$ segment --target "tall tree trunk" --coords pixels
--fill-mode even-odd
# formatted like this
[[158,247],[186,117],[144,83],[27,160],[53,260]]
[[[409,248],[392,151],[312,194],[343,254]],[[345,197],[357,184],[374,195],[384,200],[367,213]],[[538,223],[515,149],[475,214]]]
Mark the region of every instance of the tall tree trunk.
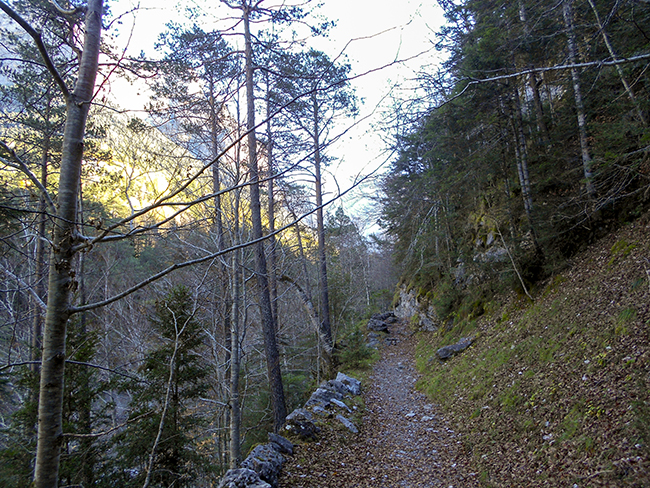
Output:
[[253,239],[258,241],[255,245],[255,260],[262,329],[264,341],[268,375],[273,413],[274,430],[279,431],[283,424],[286,417],[286,406],[279,359],[279,353],[276,340],[269,286],[262,228],[259,182],[259,172],[257,158],[257,142],[255,128],[254,86],[253,73],[252,48],[249,18],[252,8],[247,1],[242,1],[243,19],[245,38],[246,81],[248,146],[249,158],[251,214]]
[[85,126],[97,74],[103,9],[103,0],[89,0],[87,8],[84,43],[76,86],[66,99],[66,121],[64,133],[58,199],[58,210],[55,222],[49,273],[48,297],[43,346],[43,353],[39,394],[38,437],[34,484],[38,488],[52,488],[57,486],[60,460],[60,450],[62,439],[62,412],[64,377],[66,330],[70,306],[70,295],[76,284],[72,272],[72,260],[75,253],[77,202],[80,179]]
[[[231,409],[230,428],[230,468],[233,469],[237,468],[241,459],[241,447],[240,438],[241,420],[239,386],[240,370],[241,369],[239,344],[240,340],[240,302],[241,250],[237,250],[232,255],[233,279],[232,295],[231,328],[231,357],[230,380],[230,405]],[[239,190],[235,196],[234,223],[234,228],[233,232],[235,239],[239,239]]]
[[[595,196],[595,191],[593,182],[592,161],[589,149],[587,132],[585,111],[581,93],[581,88],[578,69],[572,66],[571,72],[579,133],[584,178],[585,178],[587,194],[591,198]],[[565,25],[567,32],[567,42],[569,59],[570,65],[575,66],[577,59],[577,53],[572,7],[573,0],[563,0],[563,16]]]
[[332,337],[329,304],[329,294],[327,272],[327,265],[325,245],[325,237],[323,211],[322,186],[322,179],[321,172],[322,160],[320,150],[319,129],[319,109],[316,97],[314,95],[313,102],[313,122],[314,164],[315,186],[317,213],[317,230],[319,265],[320,305],[320,318],[321,328],[319,336],[323,339],[322,347],[323,346],[325,369],[324,373],[326,377],[332,375],[333,371],[333,341]]
[[515,90],[514,97],[515,107],[513,121],[513,132],[517,158],[519,162],[518,167],[522,189],[522,194],[527,215],[532,226],[532,217],[533,203],[528,165],[528,150],[523,125],[522,108],[518,90]]
[[532,219],[533,205],[530,187],[529,174],[527,162],[527,152],[524,145],[522,148],[522,140],[523,132],[517,123],[515,118],[511,119],[511,123],[513,134],[513,139],[517,171],[521,189],[523,203],[525,212],[531,226],[532,228]]
[[[239,382],[241,366],[240,339],[241,285],[243,281],[241,258],[243,250],[237,250],[231,254],[232,264],[232,276],[233,282],[231,287],[232,295],[231,302],[232,306],[231,315],[231,356],[230,379],[230,444],[229,448],[230,460],[229,468],[233,469],[237,468],[241,459],[241,407]],[[240,204],[241,190],[235,190],[233,213],[233,244],[238,244],[242,242],[240,231]],[[236,181],[239,181],[240,169],[241,142],[238,142],[235,149]],[[239,120],[239,103],[237,109],[238,119],[237,128],[241,127]],[[237,141],[241,139],[238,133]]]
[[268,180],[267,184],[268,200],[268,210],[269,230],[270,236],[268,240],[269,244],[269,282],[274,322],[277,328],[279,328],[278,308],[277,263],[276,240],[274,235],[275,231],[275,211],[274,188],[274,169],[273,148],[271,106],[270,99],[270,84],[268,71],[266,74],[266,109],[267,125],[266,129],[267,143],[267,152]]
[[513,100],[515,105],[511,119],[511,123],[517,170],[521,188],[523,204],[528,221],[532,236],[533,242],[536,252],[541,253],[541,248],[539,244],[533,214],[533,202],[528,163],[528,152],[525,134],[523,128],[522,109],[518,91],[516,89],[513,95]]
[[550,139],[544,118],[543,107],[539,91],[538,81],[535,73],[530,73],[529,77],[531,89],[532,91],[538,129],[541,135],[541,139],[543,144],[548,147],[550,144]]
[[[548,146],[550,140],[546,124],[544,119],[543,108],[539,91],[538,81],[535,73],[530,73],[528,76],[533,97],[533,101],[534,105],[538,130],[540,132],[542,141],[545,146]],[[525,6],[523,0],[519,0],[519,9],[520,19],[524,25],[524,32],[529,41],[531,37],[531,28],[529,23]],[[528,67],[530,69],[534,68],[534,66],[531,62]]]

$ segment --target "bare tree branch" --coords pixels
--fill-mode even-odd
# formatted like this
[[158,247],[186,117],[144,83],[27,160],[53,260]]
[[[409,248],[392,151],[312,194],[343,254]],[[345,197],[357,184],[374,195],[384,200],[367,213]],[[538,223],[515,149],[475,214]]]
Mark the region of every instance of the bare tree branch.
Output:
[[609,60],[603,60],[588,62],[537,68],[532,68],[505,75],[482,79],[476,79],[466,78],[466,80],[471,80],[460,92],[436,107],[437,109],[461,97],[471,86],[491,82],[514,78],[530,74],[571,69],[577,69],[598,66],[616,66],[622,64],[630,63],[650,59],[650,53],[643,54],[627,58]]
[[102,366],[96,364],[78,361],[70,360],[65,360],[66,364],[72,364],[90,367],[102,370],[121,376],[137,381],[141,383],[147,383],[143,380],[135,376],[124,373],[117,370]]
[[83,434],[63,433],[61,437],[68,438],[95,438],[107,435],[126,426],[127,425],[147,417],[155,412],[152,410],[127,421],[108,430],[96,433],[88,434]]
[[[147,383],[139,378],[129,374],[121,372],[117,370],[95,364],[90,363],[71,360],[66,360],[65,363],[68,364],[72,364],[90,367],[103,370],[121,376],[128,378],[141,383]],[[22,361],[24,362],[13,363],[9,363],[5,365],[0,367],[0,372],[14,367],[21,366],[36,364],[41,364],[41,361]]]
[[33,298],[40,309],[44,312],[46,311],[47,305],[41,298],[33,287],[28,285],[24,280],[9,270],[3,265],[2,267],[2,271],[9,276],[17,281]]
[[56,214],[56,208],[47,190],[40,181],[31,171],[23,160],[18,156],[14,150],[7,145],[4,141],[0,141],[0,147],[1,147],[10,154],[16,165],[0,157],[0,161],[14,168],[18,169],[26,175],[39,190],[39,191],[43,196],[46,202],[48,209],[52,214]]
[[142,281],[138,284],[116,295],[105,300],[76,307],[72,307],[68,310],[71,315],[77,313],[96,309],[117,301],[177,270],[212,260],[229,253],[238,250],[255,245],[283,232],[296,224],[315,212],[320,208],[324,208],[345,195],[369,179],[373,177],[380,167],[379,167],[366,175],[357,179],[350,187],[345,190],[324,203],[320,207],[316,207],[301,215],[291,222],[279,228],[274,232],[259,238],[215,252],[199,258],[172,265]]

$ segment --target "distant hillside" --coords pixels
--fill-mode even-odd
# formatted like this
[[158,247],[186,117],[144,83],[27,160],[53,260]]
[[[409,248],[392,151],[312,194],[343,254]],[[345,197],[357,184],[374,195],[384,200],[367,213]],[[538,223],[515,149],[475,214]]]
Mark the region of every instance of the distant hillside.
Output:
[[[417,358],[418,369],[425,375],[418,386],[454,418],[466,449],[472,456],[484,487],[536,486],[589,487],[611,486],[650,487],[650,225],[646,216],[605,237],[572,259],[569,267],[540,285],[533,294],[534,301],[511,294],[500,301],[494,299],[481,307],[486,313],[477,319],[467,318],[437,332],[421,332]],[[469,349],[443,362],[436,358],[436,349],[475,334],[477,339]]]

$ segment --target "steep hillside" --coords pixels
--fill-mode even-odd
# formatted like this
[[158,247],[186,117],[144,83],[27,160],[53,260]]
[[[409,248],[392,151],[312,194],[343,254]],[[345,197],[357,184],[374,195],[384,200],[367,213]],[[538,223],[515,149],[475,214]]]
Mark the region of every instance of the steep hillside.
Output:
[[[465,321],[449,330],[421,332],[417,355],[418,368],[423,375],[418,386],[453,419],[485,487],[537,486],[570,487],[630,486],[634,487],[650,486],[650,340],[650,226],[646,217],[601,240],[572,260],[570,267],[540,286],[532,302],[527,298],[511,297],[485,307],[493,312],[473,321]],[[476,336],[473,345],[462,353],[443,362],[436,357],[436,349],[468,336]]]

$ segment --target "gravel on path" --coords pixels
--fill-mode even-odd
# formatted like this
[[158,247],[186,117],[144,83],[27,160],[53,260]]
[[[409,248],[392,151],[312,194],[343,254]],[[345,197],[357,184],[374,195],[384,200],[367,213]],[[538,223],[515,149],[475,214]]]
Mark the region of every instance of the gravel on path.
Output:
[[280,481],[280,488],[346,487],[461,488],[479,487],[478,474],[472,471],[469,458],[465,453],[460,437],[452,429],[437,407],[414,387],[418,377],[414,360],[416,339],[405,323],[397,323],[392,326],[380,359],[375,365],[371,376],[364,388],[365,413],[359,434],[324,431],[318,442],[298,446],[294,455],[284,466]]

